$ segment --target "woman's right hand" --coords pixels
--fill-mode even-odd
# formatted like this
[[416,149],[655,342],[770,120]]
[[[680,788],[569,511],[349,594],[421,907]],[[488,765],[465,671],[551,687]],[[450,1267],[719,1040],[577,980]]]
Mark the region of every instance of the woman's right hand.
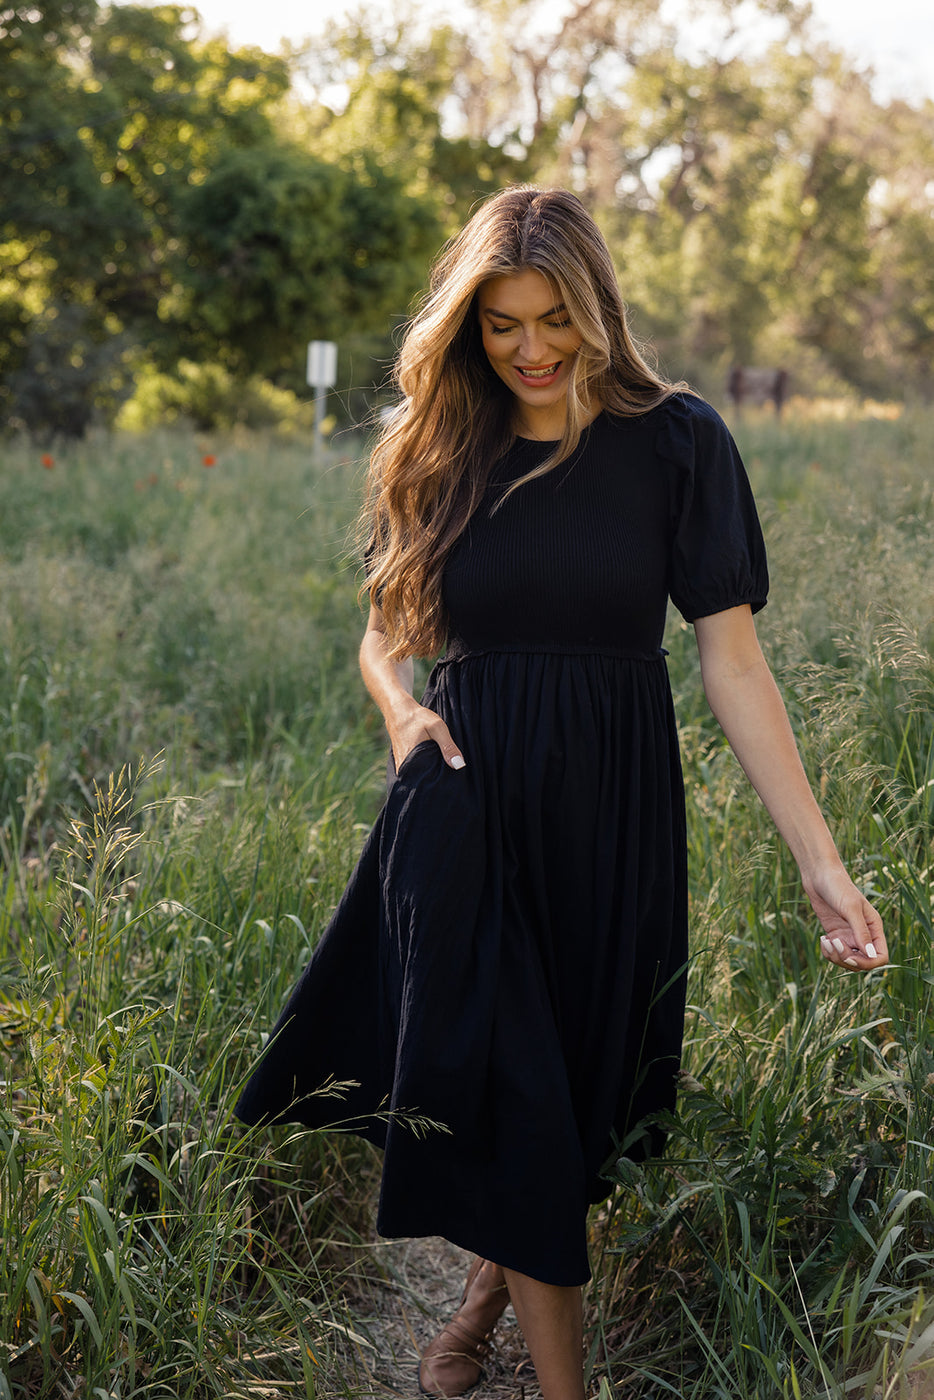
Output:
[[438,714],[416,701],[413,695],[413,667],[411,659],[396,661],[389,657],[382,614],[376,604],[371,604],[367,625],[360,651],[361,670],[368,689],[383,715],[390,739],[395,767],[398,772],[406,758],[418,744],[428,741],[436,742],[447,765],[454,769],[462,769],[467,765],[446,724]]
[[451,735],[447,725],[436,712],[413,700],[402,716],[395,712],[387,722],[395,767],[398,772],[405,760],[418,744],[428,741],[436,742],[446,763],[453,769],[458,770],[466,767],[466,761]]

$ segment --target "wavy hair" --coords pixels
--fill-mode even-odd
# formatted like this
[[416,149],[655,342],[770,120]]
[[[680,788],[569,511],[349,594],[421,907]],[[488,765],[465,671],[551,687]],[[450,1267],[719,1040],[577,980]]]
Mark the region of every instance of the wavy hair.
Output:
[[668,384],[651,369],[634,343],[610,254],[603,236],[579,199],[565,190],[516,185],[489,198],[442,251],[432,269],[427,293],[409,324],[397,358],[394,379],[404,403],[382,431],[371,456],[364,524],[368,539],[368,575],[362,591],[382,610],[391,657],[428,656],[443,648],[447,629],[440,587],[445,560],[479,502],[492,467],[512,441],[513,394],[492,369],[483,350],[476,300],[478,289],[488,280],[535,269],[554,285],[581,340],[569,385],[565,434],[545,462],[514,484],[513,491],[565,461],[575,450],[595,399],[612,414],[638,416],[688,386]]

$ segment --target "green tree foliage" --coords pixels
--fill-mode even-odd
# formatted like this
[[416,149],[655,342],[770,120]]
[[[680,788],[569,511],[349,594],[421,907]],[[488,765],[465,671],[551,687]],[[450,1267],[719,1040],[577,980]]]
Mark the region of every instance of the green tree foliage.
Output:
[[176,282],[165,305],[173,323],[185,327],[185,338],[205,354],[245,373],[258,363],[273,377],[288,379],[296,361],[296,347],[311,339],[341,339],[386,320],[406,305],[431,248],[419,207],[406,193],[402,181],[371,160],[360,159],[347,169],[324,162],[297,147],[264,145],[250,149],[226,151],[202,184],[189,188],[179,206],[180,245],[187,253],[174,264]]
[[39,7],[22,5],[0,13],[0,321],[0,374],[44,364],[41,347],[30,344],[34,335],[46,339],[58,299],[81,304],[93,299],[87,282],[90,271],[104,263],[110,244],[109,225],[122,226],[131,212],[103,190],[81,132],[87,117],[87,97],[77,71],[83,60],[82,43],[97,12],[93,0]]
[[142,357],[160,371],[172,370],[181,357],[208,357],[245,376],[259,374],[299,388],[304,339],[373,327],[404,312],[440,234],[430,211],[399,177],[363,152],[350,152],[326,162],[282,132],[291,77],[287,61],[252,48],[232,52],[222,39],[201,40],[196,11],[179,6],[116,6],[106,11],[88,2],[62,12],[12,11],[0,21],[11,62],[0,78],[0,144],[9,158],[0,168],[0,379],[7,417],[41,432],[81,433],[95,411],[111,415]]
[[[794,356],[796,345],[813,346],[841,378],[859,384],[863,365],[854,360],[874,265],[867,229],[868,194],[874,177],[866,144],[844,138],[839,119],[840,88],[825,91],[826,111],[816,103],[823,80],[821,57],[772,46],[757,60],[713,58],[694,63],[678,59],[665,50],[652,52],[625,82],[615,136],[628,157],[606,215],[631,282],[631,297],[662,346],[691,367],[750,361],[771,340],[767,353]],[[858,97],[869,99],[864,79],[852,78]]]
[[[806,364],[808,380],[875,393],[930,389],[930,309],[917,275],[934,242],[934,105],[879,104],[869,78],[811,35],[807,8],[791,0],[764,0],[756,42],[746,42],[750,15],[734,0],[698,5],[703,31],[665,22],[653,0],[621,6],[613,0],[547,6],[543,0],[472,0],[461,33],[417,7],[392,21],[366,8],[331,33],[308,59],[308,75],[320,101],[315,130],[324,141],[375,141],[382,153],[395,149],[411,183],[436,189],[458,223],[491,175],[503,184],[497,150],[511,162],[510,177],[564,183],[579,191],[608,229],[638,326],[659,343],[668,368],[716,384],[731,361]],[[474,180],[456,180],[456,142],[468,142],[475,164]]]
[[[491,130],[489,121],[469,112],[477,106],[476,85],[488,86],[489,76],[478,63],[469,38],[449,24],[424,26],[414,10],[396,8],[394,12],[360,10],[343,24],[331,21],[324,34],[303,56],[303,75],[318,99],[306,118],[308,138],[333,160],[348,151],[366,155],[405,178],[406,187],[431,204],[439,221],[451,232],[463,221],[478,198],[510,183],[534,177],[534,167],[509,131]],[[343,95],[339,112],[329,108],[323,98],[335,88]],[[448,131],[444,111],[454,111],[456,131]]]
[[202,37],[197,11],[178,5],[97,7],[93,0],[54,0],[49,5],[0,8],[0,399],[7,418],[45,430],[80,432],[94,413],[111,416],[143,361],[151,374],[171,377],[180,361],[209,362],[236,379],[259,375],[301,391],[301,347],[307,338],[335,338],[372,380],[391,353],[390,332],[406,313],[432,253],[485,193],[517,179],[561,183],[577,190],[607,228],[638,328],[658,343],[666,368],[714,388],[733,361],[803,366],[808,385],[930,394],[934,323],[929,270],[934,250],[934,103],[878,102],[868,76],[812,36],[801,0],[758,0],[755,27],[739,0],[698,0],[703,27],[666,22],[655,0],[469,0],[458,23],[417,0],[357,11],[287,58]]
[[879,271],[873,291],[872,334],[866,337],[865,350],[881,374],[897,366],[929,401],[934,393],[934,279],[930,276],[934,254],[934,101],[920,108],[894,101],[874,129],[879,156],[875,163],[875,179],[869,194],[872,242]]

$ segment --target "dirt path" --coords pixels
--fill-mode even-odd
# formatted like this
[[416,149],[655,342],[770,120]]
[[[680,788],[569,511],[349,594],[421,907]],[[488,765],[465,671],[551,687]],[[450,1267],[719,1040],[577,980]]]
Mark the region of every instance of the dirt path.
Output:
[[[419,1351],[458,1306],[471,1256],[441,1239],[375,1242],[366,1269],[361,1268],[353,1295],[347,1299],[360,1340],[355,1347],[354,1374],[346,1377],[348,1390],[363,1400],[386,1400],[390,1397],[418,1398],[417,1368]],[[470,1393],[472,1400],[539,1400],[539,1392],[511,1307],[497,1326],[492,1354],[483,1382]]]

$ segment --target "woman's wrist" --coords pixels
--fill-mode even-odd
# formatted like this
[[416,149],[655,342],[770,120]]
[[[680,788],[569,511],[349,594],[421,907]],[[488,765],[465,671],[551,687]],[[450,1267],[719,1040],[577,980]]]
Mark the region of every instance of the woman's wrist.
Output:
[[828,845],[820,848],[808,847],[801,856],[796,856],[796,861],[802,883],[809,894],[823,885],[829,880],[835,880],[842,876],[848,878],[845,866],[840,855],[828,834]]
[[395,750],[398,739],[404,735],[406,730],[416,719],[421,707],[412,695],[403,692],[394,696],[382,711],[385,725]]

